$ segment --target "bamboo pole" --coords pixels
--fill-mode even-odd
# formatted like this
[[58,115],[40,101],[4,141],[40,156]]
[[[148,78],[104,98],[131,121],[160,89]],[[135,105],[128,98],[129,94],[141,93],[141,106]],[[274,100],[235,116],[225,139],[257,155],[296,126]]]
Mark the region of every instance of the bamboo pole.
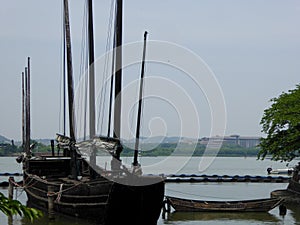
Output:
[[8,195],[8,199],[12,200],[13,198],[14,183],[14,177],[9,177],[8,182],[9,182]]
[[47,193],[48,199],[48,218],[51,220],[55,219],[54,204],[54,187],[52,186],[48,186],[48,195]]

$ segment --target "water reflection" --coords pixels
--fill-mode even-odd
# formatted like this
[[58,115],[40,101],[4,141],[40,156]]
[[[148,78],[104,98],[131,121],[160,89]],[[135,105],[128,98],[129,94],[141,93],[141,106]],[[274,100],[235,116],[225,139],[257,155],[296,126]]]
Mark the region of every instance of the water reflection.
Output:
[[294,219],[295,221],[300,222],[300,204],[290,204],[286,205],[288,210],[292,211],[290,213],[290,214]]
[[[55,219],[49,219],[46,212],[44,215],[42,218],[36,219],[32,222],[31,222],[27,219],[23,218],[20,220],[20,225],[96,225],[96,223],[91,221],[75,218],[57,214],[55,215]],[[17,224],[15,220],[13,224],[15,225],[19,224],[18,222]]]
[[236,213],[214,212],[174,212],[167,215],[166,214],[165,220],[170,221],[193,221],[197,220],[202,221],[216,221],[221,220],[219,221],[228,220],[237,220],[241,221],[244,220],[250,222],[250,221],[271,222],[276,222],[280,221],[277,217],[269,213],[259,212],[261,213],[254,212]]

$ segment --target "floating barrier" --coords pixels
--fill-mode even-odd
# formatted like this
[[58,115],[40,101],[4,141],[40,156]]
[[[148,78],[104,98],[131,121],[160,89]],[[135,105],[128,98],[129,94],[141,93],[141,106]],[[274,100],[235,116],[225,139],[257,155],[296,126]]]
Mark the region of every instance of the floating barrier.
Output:
[[228,175],[210,175],[182,174],[179,175],[175,174],[170,174],[172,175],[167,175],[165,179],[165,182],[172,182],[176,183],[177,182],[188,182],[192,183],[201,182],[246,182],[267,183],[288,183],[290,179],[290,177],[277,176],[259,176],[243,175],[245,176],[236,175],[232,176]]
[[[288,183],[290,179],[290,177],[278,176],[259,176],[243,175],[245,176],[235,175],[232,176],[228,175],[208,175],[202,174],[204,175],[190,174],[173,174],[169,175],[165,175],[165,182],[172,183],[170,182],[177,183],[185,183],[183,182],[189,183],[210,182],[245,182],[266,183]],[[22,174],[20,173],[0,173],[0,176],[22,176]],[[9,183],[6,181],[2,182],[0,182],[0,187],[8,187]]]
[[0,173],[0,176],[23,176],[23,174],[21,173]]
[[[17,176],[15,177],[23,176],[23,174],[21,173],[0,173],[0,176],[4,176],[5,178],[5,176],[10,177],[12,177]],[[7,187],[9,186],[9,182],[7,181],[0,181],[0,187]],[[20,181],[16,183],[20,184],[18,183],[22,184],[23,181]]]
[[0,187],[8,187],[9,186],[9,182],[5,181],[4,182],[0,182]]
[[[8,187],[9,186],[9,182],[7,181],[2,181],[4,182],[0,182],[0,187]],[[23,183],[23,181],[17,181],[19,182],[14,182],[19,186],[21,186]]]

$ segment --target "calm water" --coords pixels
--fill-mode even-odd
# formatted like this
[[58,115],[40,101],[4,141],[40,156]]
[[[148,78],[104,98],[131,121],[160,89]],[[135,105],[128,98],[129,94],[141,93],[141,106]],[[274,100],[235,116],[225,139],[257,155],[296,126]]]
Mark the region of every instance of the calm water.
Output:
[[[258,161],[254,158],[244,158],[240,157],[228,158],[219,157],[214,160],[208,157],[204,158],[196,157],[190,159],[183,157],[174,157],[171,159],[166,159],[162,157],[146,157],[141,159],[141,163],[146,166],[144,168],[144,173],[151,173],[156,174],[160,173],[169,174],[177,173],[200,174],[204,174],[211,175],[215,174],[222,175],[266,175],[266,169],[271,166],[274,168],[284,168],[287,164],[267,160],[263,161]],[[288,184],[268,183],[195,183],[191,184],[187,183],[178,184],[169,182],[166,186],[166,194],[168,195],[195,199],[218,200],[232,200],[262,198],[269,197],[271,191],[278,189],[285,189]],[[300,208],[295,206],[289,206],[286,216],[279,216],[279,209],[276,208],[267,213],[171,213],[164,218],[160,217],[158,224],[178,224],[182,225],[203,224],[286,224],[300,224]],[[0,224],[19,225],[63,225],[96,225],[88,221],[59,216],[55,221],[48,221],[47,217],[35,221],[31,223],[17,216],[14,217],[12,221],[9,220],[0,212]],[[0,160],[0,173],[8,172],[12,173],[17,172],[21,172],[21,165],[15,163],[15,158],[3,157]],[[15,191],[15,197],[22,202],[26,204],[26,196],[21,190]],[[102,158],[96,159],[107,167],[110,160],[107,157],[107,162]],[[125,158],[122,162],[129,165],[131,159]],[[210,165],[204,168],[203,163],[211,161]],[[0,181],[7,181],[8,177],[0,177]],[[0,190],[0,191],[7,195],[7,188]],[[198,165],[202,159],[202,165]],[[297,164],[292,162],[291,165]],[[16,181],[19,178],[15,177]]]

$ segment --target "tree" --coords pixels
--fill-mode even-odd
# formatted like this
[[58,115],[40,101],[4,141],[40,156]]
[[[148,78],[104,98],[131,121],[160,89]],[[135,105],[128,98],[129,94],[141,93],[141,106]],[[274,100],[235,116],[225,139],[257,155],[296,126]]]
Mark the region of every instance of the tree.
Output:
[[297,85],[295,89],[287,91],[287,93],[283,92],[278,98],[274,98],[270,100],[272,104],[269,109],[264,110],[264,114],[262,118],[260,123],[262,126],[262,131],[267,134],[267,138],[262,138],[260,145],[261,149],[258,154],[258,158],[263,159],[269,154],[272,156],[272,160],[290,161],[296,157],[300,156],[300,85]]
[[29,208],[21,204],[19,201],[15,200],[11,200],[7,198],[0,192],[0,211],[2,211],[5,215],[10,216],[18,214],[33,221],[33,219],[39,218],[43,215],[41,211],[38,210],[33,208]]

